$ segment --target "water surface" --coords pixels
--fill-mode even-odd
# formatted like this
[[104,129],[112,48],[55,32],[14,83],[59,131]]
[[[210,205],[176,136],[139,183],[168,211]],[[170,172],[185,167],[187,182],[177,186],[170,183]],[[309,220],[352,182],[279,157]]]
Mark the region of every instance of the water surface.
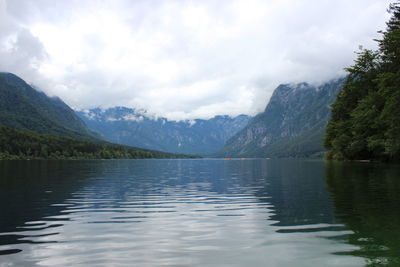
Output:
[[400,171],[398,167],[385,165],[325,163],[321,161],[279,160],[220,160],[197,159],[193,160],[98,160],[76,161],[0,161],[0,266],[256,266],[400,266]]

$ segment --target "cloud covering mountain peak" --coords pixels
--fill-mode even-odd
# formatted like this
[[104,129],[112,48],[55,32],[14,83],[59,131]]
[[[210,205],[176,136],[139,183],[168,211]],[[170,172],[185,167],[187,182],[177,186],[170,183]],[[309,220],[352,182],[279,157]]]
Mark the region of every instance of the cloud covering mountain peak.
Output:
[[216,1],[61,1],[39,0],[34,2],[25,0],[0,0],[0,70],[14,72],[51,95],[56,95],[75,108],[126,106],[146,109],[157,115],[173,119],[209,118],[219,114],[254,114],[262,110],[275,87],[281,83],[304,81],[318,83],[343,75],[343,68],[352,63],[357,46],[376,47],[371,40],[378,37],[377,31],[385,28],[387,2],[378,0],[332,1],[303,0],[299,1],[256,0]]

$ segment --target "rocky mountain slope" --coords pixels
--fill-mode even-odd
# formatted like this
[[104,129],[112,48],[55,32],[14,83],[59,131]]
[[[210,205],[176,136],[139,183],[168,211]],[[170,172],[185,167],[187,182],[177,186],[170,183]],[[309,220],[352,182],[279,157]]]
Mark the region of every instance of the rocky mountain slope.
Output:
[[305,83],[293,84],[282,84],[276,88],[268,104],[263,112],[252,119],[245,128],[228,140],[224,148],[214,155],[218,156],[241,157],[305,157],[320,156],[324,150],[322,139],[324,135],[327,122],[330,116],[330,106],[334,101],[343,84],[344,79],[339,79],[317,86]]

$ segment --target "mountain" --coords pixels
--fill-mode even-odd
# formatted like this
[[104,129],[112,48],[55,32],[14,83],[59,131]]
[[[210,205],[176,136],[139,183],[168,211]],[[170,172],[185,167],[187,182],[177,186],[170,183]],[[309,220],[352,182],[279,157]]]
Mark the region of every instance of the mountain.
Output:
[[330,105],[335,100],[336,96],[342,87],[344,79],[339,79],[317,86],[306,83],[292,84],[283,84],[278,86],[275,90],[268,104],[263,112],[252,119],[247,126],[227,141],[226,146],[214,155],[218,156],[241,157],[309,157],[321,155],[324,150],[322,143],[322,139],[324,135],[327,122],[330,116]]
[[172,121],[165,118],[157,118],[150,115],[144,111],[123,107],[112,107],[114,108],[102,109],[98,108],[76,112],[85,122],[90,128],[104,135],[105,139],[111,142],[127,145],[176,153],[195,154],[207,155],[213,153],[224,146],[226,141],[246,125],[250,117],[246,115],[242,115],[232,118],[228,116],[217,116],[208,120],[199,119],[182,121]]
[[73,110],[60,99],[56,97],[52,98],[28,85],[24,80],[13,74],[9,73],[0,72],[0,125],[25,130],[29,130],[44,134],[49,134],[79,138],[91,138],[99,135],[87,128],[84,122],[77,116]]
[[88,159],[111,158],[178,158],[194,157],[187,155],[180,155],[151,150],[147,150],[110,143],[96,138],[99,134],[89,129],[81,119],[76,115],[74,111],[59,98],[51,98],[33,88],[20,78],[13,74],[0,72],[0,159]]

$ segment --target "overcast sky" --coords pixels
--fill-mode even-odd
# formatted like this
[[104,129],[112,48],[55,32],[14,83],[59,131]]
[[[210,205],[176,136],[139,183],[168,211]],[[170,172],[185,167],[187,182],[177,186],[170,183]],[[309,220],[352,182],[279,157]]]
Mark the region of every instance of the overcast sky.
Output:
[[40,88],[48,94],[58,96],[71,106],[78,109],[97,107],[125,106],[145,109],[152,113],[172,119],[207,118],[220,114],[235,115],[242,114],[255,114],[263,110],[276,86],[282,83],[303,82],[320,83],[344,75],[343,68],[352,63],[359,45],[369,48],[376,48],[376,43],[372,39],[379,38],[378,30],[383,30],[389,17],[386,11],[390,1],[380,0],[207,0],[188,1],[182,0],[112,0],[108,1],[92,0],[0,0],[0,71],[12,72]]

